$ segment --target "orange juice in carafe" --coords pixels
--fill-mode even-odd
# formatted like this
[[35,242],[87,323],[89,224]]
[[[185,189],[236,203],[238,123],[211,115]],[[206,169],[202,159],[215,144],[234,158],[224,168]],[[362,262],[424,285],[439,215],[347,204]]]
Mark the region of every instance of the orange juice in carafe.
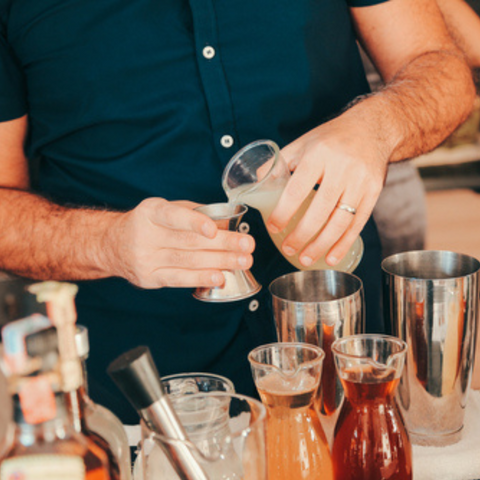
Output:
[[263,403],[267,409],[267,461],[268,477],[277,480],[333,480],[333,469],[331,456],[326,438],[313,404],[318,388],[321,370],[321,364],[324,354],[320,348],[312,345],[293,343],[273,344],[257,348],[250,353],[249,359],[257,388]]
[[257,387],[263,403],[266,405],[268,413],[267,422],[267,461],[269,477],[278,480],[307,479],[319,479],[326,480],[333,479],[333,467],[328,444],[317,414],[314,410],[312,404],[317,388],[315,380],[310,376],[300,389],[293,389],[280,378],[278,374],[273,373],[264,377],[258,381]]

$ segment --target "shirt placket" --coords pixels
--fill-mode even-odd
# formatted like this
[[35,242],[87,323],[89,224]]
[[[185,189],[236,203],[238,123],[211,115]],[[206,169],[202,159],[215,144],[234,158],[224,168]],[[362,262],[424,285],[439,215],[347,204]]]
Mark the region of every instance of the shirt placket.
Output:
[[202,84],[209,112],[215,149],[222,163],[226,164],[233,154],[238,142],[230,92],[222,63],[218,34],[217,16],[212,0],[189,0],[193,18],[195,43],[195,53]]

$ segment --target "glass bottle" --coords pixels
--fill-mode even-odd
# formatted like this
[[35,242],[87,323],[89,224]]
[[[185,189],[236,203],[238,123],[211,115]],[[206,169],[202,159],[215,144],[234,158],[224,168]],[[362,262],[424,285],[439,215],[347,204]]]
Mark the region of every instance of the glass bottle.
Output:
[[[87,421],[90,411],[85,387],[86,381],[85,369],[78,353],[75,298],[78,289],[76,285],[64,282],[56,282],[50,281],[30,285],[28,288],[30,292],[35,294],[39,303],[45,302],[48,316],[55,328],[36,333],[37,346],[45,354],[55,345],[60,355],[60,369],[62,377],[63,390],[66,394],[67,404],[72,417],[75,430],[87,437],[101,448],[108,456],[112,478],[116,480],[120,480],[120,464],[117,456],[113,453],[112,448],[105,437],[98,434],[96,429],[92,427],[95,422]],[[89,334],[85,332],[83,338],[83,349],[88,348],[88,338],[85,346],[85,336]],[[122,473],[129,476],[131,466],[129,462],[127,471]],[[125,476],[126,480],[131,477]],[[127,461],[130,456],[126,456]]]
[[345,399],[335,429],[332,453],[335,476],[343,480],[412,480],[412,453],[409,437],[395,399],[395,393],[403,368],[407,346],[405,342],[394,337],[379,335],[355,335],[334,341],[332,346],[336,367],[345,391]]
[[267,409],[267,462],[269,478],[277,480],[321,480],[334,480],[332,462],[327,441],[317,413],[314,408],[314,400],[319,386],[324,352],[319,347],[300,343],[275,343],[256,348],[248,355],[257,389],[263,402]]
[[[8,325],[2,331],[9,387],[12,397],[15,426],[12,443],[0,460],[0,478],[9,479],[36,480],[46,478],[50,480],[115,480],[110,474],[108,458],[105,452],[87,437],[75,431],[72,420],[68,412],[66,395],[63,391],[61,375],[59,369],[58,353],[52,349],[45,356],[27,355],[28,339],[35,336],[28,318]],[[8,326],[8,335],[4,332]]]
[[130,448],[127,435],[122,423],[110,410],[92,401],[88,394],[88,388],[86,362],[89,352],[88,329],[78,324],[75,336],[75,341],[78,355],[82,363],[83,376],[81,385],[76,390],[69,393],[69,403],[75,426],[77,430],[89,435],[96,443],[109,452],[112,467],[121,480],[131,480],[131,459]]
[[[235,203],[243,203],[258,210],[261,214],[264,223],[266,223],[277,204],[291,175],[287,165],[276,143],[269,140],[258,140],[247,145],[230,160],[225,169],[222,176],[222,186],[230,202]],[[302,249],[294,255],[285,257],[292,265],[301,270],[316,270],[331,269],[349,272],[354,270],[362,258],[364,247],[361,237],[357,237],[353,245],[343,259],[335,267],[327,264],[324,256],[308,268],[300,263],[298,254]],[[311,204],[316,192],[312,190],[295,213],[283,231],[276,233],[268,232],[277,249],[284,255],[281,246],[286,237],[294,230]]]

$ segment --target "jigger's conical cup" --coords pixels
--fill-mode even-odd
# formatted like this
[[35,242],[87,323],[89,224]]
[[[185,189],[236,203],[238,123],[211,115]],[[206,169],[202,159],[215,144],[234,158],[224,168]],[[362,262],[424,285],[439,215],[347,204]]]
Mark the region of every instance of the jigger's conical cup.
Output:
[[[261,287],[249,270],[229,270],[223,272],[225,279],[224,285],[220,287],[199,287],[194,291],[193,296],[199,300],[207,302],[226,302],[242,300],[252,296],[259,292]],[[208,216],[215,221],[218,228],[231,231],[236,231],[243,216],[248,209],[244,204],[224,203],[217,203],[196,208],[195,210]]]

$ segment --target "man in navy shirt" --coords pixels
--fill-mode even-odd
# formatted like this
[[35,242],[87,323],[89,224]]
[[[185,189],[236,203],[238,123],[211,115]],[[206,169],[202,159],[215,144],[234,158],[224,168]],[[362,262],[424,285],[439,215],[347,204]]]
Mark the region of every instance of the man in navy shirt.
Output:
[[[411,157],[434,147],[468,115],[475,94],[468,66],[447,32],[434,0],[22,0],[0,0],[0,268],[29,278],[74,280],[81,284],[78,299],[79,322],[89,326],[91,341],[90,375],[92,395],[130,423],[137,420],[104,375],[105,367],[117,355],[140,344],[150,345],[161,374],[195,370],[219,372],[231,378],[241,393],[253,392],[246,356],[253,346],[274,339],[266,288],[252,300],[227,304],[205,304],[192,299],[191,287],[222,285],[222,269],[250,268],[263,286],[291,268],[275,250],[257,213],[251,210],[240,233],[218,231],[212,221],[192,209],[194,204],[225,201],[220,179],[226,163],[236,151],[255,139],[270,138],[279,144],[294,174],[267,226],[273,231],[282,229],[315,184],[320,184],[314,201],[297,228],[282,245],[286,254],[302,251],[301,260],[306,266],[326,252],[331,266],[342,257],[361,231],[367,249],[358,273],[365,281],[369,330],[382,331],[378,302],[380,285],[379,242],[370,214],[383,184],[387,163]],[[370,96],[355,39],[360,40],[388,84],[382,92]],[[343,203],[356,209],[356,215],[336,207]]]

